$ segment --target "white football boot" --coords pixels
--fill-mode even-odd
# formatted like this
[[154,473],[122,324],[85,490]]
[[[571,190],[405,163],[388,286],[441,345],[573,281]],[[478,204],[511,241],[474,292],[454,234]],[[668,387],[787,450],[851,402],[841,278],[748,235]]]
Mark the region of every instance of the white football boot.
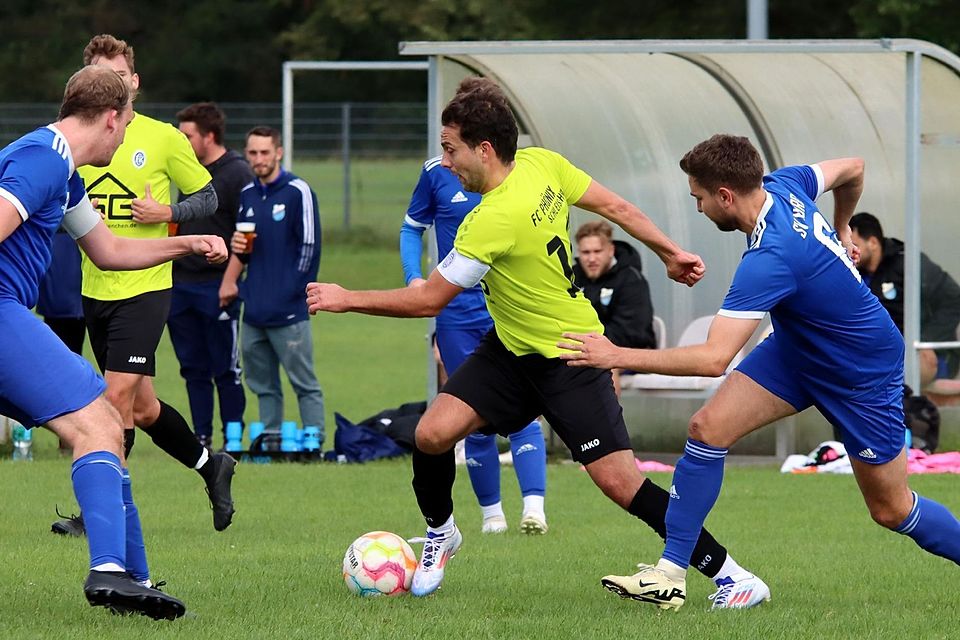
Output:
[[714,602],[710,610],[725,609],[741,609],[752,608],[770,600],[771,594],[768,586],[759,578],[751,574],[749,576],[735,581],[731,577],[723,578],[718,584],[718,591],[707,597]]
[[451,530],[445,534],[437,534],[428,531],[426,537],[409,539],[410,543],[423,543],[423,548],[419,562],[412,581],[411,592],[414,596],[426,596],[434,592],[440,587],[443,580],[445,566],[448,560],[456,554],[462,543],[462,536],[455,524]]

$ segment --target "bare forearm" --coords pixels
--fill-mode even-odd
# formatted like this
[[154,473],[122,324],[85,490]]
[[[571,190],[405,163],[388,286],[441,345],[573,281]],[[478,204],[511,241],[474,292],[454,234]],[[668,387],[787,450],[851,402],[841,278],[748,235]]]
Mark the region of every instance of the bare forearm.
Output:
[[609,212],[608,219],[616,223],[625,231],[642,242],[663,260],[679,252],[680,248],[665,234],[636,206],[626,201],[622,201],[618,206]]
[[617,367],[641,372],[680,376],[709,376],[714,377],[723,375],[730,362],[729,358],[705,344],[661,350],[618,348],[617,359]]
[[152,267],[193,253],[190,239],[186,236],[149,239],[136,239],[114,236],[111,251],[103,252],[94,262],[101,270],[134,270]]
[[229,260],[223,276],[223,281],[227,282],[236,283],[244,269],[244,265],[235,254],[232,254]]
[[346,301],[349,311],[373,315],[395,317],[432,317],[437,315],[442,307],[437,308],[435,304],[425,295],[426,291],[424,287],[412,287],[402,289],[384,290],[348,291]]

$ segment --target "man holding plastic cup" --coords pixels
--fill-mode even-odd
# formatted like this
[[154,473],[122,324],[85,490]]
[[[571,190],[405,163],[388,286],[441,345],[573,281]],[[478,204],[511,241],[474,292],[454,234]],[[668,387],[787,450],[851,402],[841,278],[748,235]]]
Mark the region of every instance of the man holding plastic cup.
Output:
[[303,294],[306,284],[317,278],[320,255],[320,224],[315,194],[305,181],[281,168],[283,153],[278,130],[268,127],[256,127],[247,134],[245,153],[256,177],[241,193],[236,229],[231,240],[232,256],[220,289],[221,304],[227,304],[239,295],[244,301],[241,337],[241,346],[246,384],[258,397],[260,419],[268,429],[279,429],[283,418],[283,399],[278,368],[282,365],[297,396],[302,425],[318,427],[321,444],[324,432],[324,411],[323,394],[314,372],[311,328]]

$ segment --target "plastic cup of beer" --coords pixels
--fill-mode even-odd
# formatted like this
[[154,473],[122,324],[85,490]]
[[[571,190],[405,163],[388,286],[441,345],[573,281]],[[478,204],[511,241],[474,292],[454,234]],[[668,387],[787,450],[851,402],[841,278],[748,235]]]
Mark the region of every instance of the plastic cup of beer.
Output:
[[255,230],[256,224],[253,222],[236,222],[236,230],[244,235],[246,242],[246,248],[245,253],[251,253],[253,248],[254,238],[256,237]]

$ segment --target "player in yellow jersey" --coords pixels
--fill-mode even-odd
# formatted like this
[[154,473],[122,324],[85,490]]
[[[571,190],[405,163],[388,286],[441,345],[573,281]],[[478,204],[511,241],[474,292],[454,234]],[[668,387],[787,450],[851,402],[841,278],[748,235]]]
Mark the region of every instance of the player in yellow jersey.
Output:
[[[125,426],[125,451],[128,455],[134,439],[134,425],[145,431],[160,448],[189,468],[195,468],[204,481],[213,506],[214,528],[219,531],[230,525],[234,511],[230,486],[236,462],[226,453],[211,453],[201,445],[179,411],[157,399],[151,380],[155,372],[155,354],[167,317],[171,301],[172,267],[170,262],[149,269],[112,272],[103,271],[84,255],[82,262],[82,300],[91,346],[107,384],[106,396],[119,413]],[[167,237],[169,224],[215,214],[217,199],[208,171],[199,163],[186,137],[176,127],[136,113],[126,132],[125,139],[108,167],[79,167],[91,200],[96,202],[108,228],[116,235],[137,238]],[[135,96],[141,83],[135,71],[133,47],[109,34],[92,37],[83,52],[84,63],[109,67],[120,74]],[[71,518],[54,523],[53,531],[82,536],[82,520]],[[173,182],[188,198],[171,206],[170,189]]]
[[[434,316],[462,290],[480,283],[495,326],[472,355],[452,375],[417,425],[413,487],[428,527],[411,591],[423,597],[439,588],[447,561],[459,550],[463,537],[453,521],[452,486],[455,478],[454,443],[475,431],[508,434],[526,425],[542,413],[604,494],[664,537],[669,494],[638,472],[609,370],[567,368],[556,345],[573,326],[601,334],[603,329],[593,308],[573,282],[568,231],[569,204],[601,214],[644,243],[665,263],[669,277],[691,287],[704,276],[702,259],[679,248],[636,207],[602,186],[557,153],[535,148],[516,151],[518,128],[503,92],[489,80],[474,78],[465,80],[442,114],[443,165],[456,174],[465,189],[483,194],[481,202],[461,223],[453,248],[423,286],[385,291],[349,291],[333,284],[312,283],[306,288],[309,311],[356,312],[402,317]],[[762,581],[740,567],[710,534],[702,530],[691,564],[718,583]]]

